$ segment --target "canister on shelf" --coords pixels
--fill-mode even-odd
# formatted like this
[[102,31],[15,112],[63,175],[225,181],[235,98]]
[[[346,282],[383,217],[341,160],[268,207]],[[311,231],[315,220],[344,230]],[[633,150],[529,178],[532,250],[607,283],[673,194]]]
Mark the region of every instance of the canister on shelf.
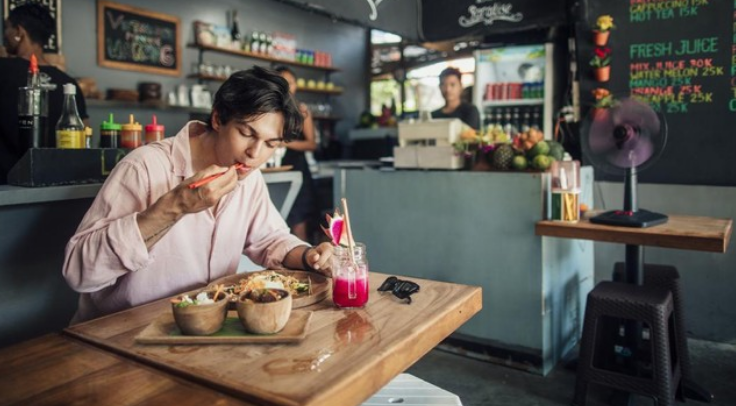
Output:
[[164,136],[165,129],[164,125],[157,123],[157,119],[156,115],[153,115],[151,124],[146,125],[145,130],[145,143],[147,144],[163,140]]
[[142,127],[140,123],[135,122],[134,115],[130,113],[129,119],[129,123],[123,124],[120,139],[120,146],[123,148],[128,148],[132,149],[141,146],[142,142]]
[[103,121],[100,128],[100,148],[120,148],[119,138],[121,129],[121,125],[114,122],[113,115],[114,114],[110,113],[108,121]]

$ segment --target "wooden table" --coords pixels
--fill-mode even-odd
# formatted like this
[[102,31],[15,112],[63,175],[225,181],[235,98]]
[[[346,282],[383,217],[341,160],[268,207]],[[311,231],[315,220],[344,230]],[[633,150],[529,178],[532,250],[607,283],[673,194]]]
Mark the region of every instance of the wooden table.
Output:
[[370,273],[371,294],[365,309],[343,310],[334,307],[330,299],[305,308],[314,312],[306,339],[295,345],[194,345],[176,346],[135,344],[134,337],[163,313],[171,311],[168,300],[162,300],[71,327],[65,330],[68,335],[182,378],[188,379],[243,400],[261,404],[292,406],[343,406],[358,405],[423,356],[481,309],[481,288],[406,277],[419,284],[422,290],[413,296],[413,302],[409,305],[390,294],[380,294],[375,290],[388,275]]
[[540,221],[535,224],[535,235],[543,236],[589,240],[647,246],[725,253],[730,240],[732,229],[732,220],[715,218],[690,216],[670,215],[668,223],[648,228],[633,228],[594,224],[585,219],[575,223],[552,221]]
[[96,348],[69,337],[51,334],[0,350],[0,405],[23,404],[46,405],[138,405],[142,404],[181,405],[231,405],[254,406],[252,404],[172,376]]
[[[722,253],[726,252],[732,232],[732,220],[706,217],[675,215],[670,215],[667,223],[647,228],[618,227],[591,223],[586,219],[573,223],[550,221],[538,221],[535,226],[535,234],[541,236],[580,239],[626,244],[626,264],[625,281],[629,283],[643,284],[643,254],[640,246],[648,246]],[[712,394],[695,382],[683,379],[684,396],[691,399],[710,402]],[[629,322],[626,329],[626,339],[631,347],[638,347],[641,325]],[[588,216],[594,216],[600,212],[593,211]],[[678,328],[685,329],[684,324]],[[688,356],[686,350],[683,358]],[[686,358],[683,362],[690,363]]]

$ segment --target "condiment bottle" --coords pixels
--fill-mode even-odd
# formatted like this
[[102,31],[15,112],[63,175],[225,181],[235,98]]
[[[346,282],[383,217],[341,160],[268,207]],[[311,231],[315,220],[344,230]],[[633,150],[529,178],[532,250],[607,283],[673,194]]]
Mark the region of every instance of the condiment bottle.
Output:
[[121,125],[114,122],[113,115],[114,114],[110,113],[108,121],[102,121],[100,129],[100,148],[120,148],[119,137],[121,129]]
[[130,113],[129,119],[129,123],[123,124],[121,133],[120,142],[120,146],[123,148],[128,148],[132,149],[141,146],[142,140],[142,126],[134,120],[134,115]]
[[56,144],[57,148],[68,149],[75,149],[84,148],[85,142],[85,126],[78,113],[75,96],[76,94],[76,88],[74,84],[66,84],[63,86],[64,100],[61,116],[56,126]]
[[47,138],[48,98],[48,91],[41,86],[39,75],[39,70],[37,60],[35,55],[31,55],[28,77],[27,86],[19,88],[18,109],[18,129],[22,149],[47,147],[49,143]]
[[157,124],[157,119],[156,115],[153,115],[151,124],[146,125],[145,130],[145,143],[147,144],[163,140],[164,136],[165,129],[164,125]]
[[93,132],[92,128],[87,126],[86,128],[85,126],[85,144],[84,148],[88,149],[92,148],[92,142]]

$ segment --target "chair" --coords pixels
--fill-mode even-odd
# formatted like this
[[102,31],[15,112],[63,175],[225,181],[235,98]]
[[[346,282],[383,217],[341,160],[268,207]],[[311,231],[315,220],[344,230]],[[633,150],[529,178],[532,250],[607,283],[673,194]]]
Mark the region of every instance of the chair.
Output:
[[[589,385],[596,384],[624,391],[652,397],[659,406],[673,406],[678,395],[681,373],[677,342],[675,314],[672,295],[667,289],[614,282],[601,282],[589,293],[586,308],[574,400],[572,404],[576,406],[585,406]],[[623,338],[620,333],[622,324],[631,333],[626,335],[632,342],[620,342]],[[648,341],[646,336],[645,331],[649,332]]]
[[457,395],[433,385],[410,374],[403,373],[397,376],[374,395],[363,403],[361,406],[390,406],[395,404],[418,405],[455,406],[462,406],[461,401]]
[[[644,264],[644,285],[649,286],[663,288],[669,290],[672,294],[675,316],[674,314],[677,339],[677,351],[679,355],[682,375],[682,381],[692,381],[691,369],[685,324],[685,318],[683,302],[683,297],[679,274],[677,270],[674,266],[651,264]],[[625,273],[625,263],[619,262],[614,265],[613,281],[623,282]]]

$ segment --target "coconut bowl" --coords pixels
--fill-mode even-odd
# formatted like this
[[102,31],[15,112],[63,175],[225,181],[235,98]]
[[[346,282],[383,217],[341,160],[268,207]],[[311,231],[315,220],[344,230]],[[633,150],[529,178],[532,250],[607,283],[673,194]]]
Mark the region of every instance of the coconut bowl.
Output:
[[[262,292],[268,291],[272,293],[265,293],[258,295],[254,295],[253,291],[243,292],[239,298],[236,307],[239,318],[241,322],[247,331],[254,334],[273,334],[277,333],[283,329],[288,321],[292,310],[292,296],[287,290],[279,289],[258,289]],[[275,300],[273,293],[278,294],[279,298]],[[270,301],[263,301],[258,298],[263,298]]]
[[210,335],[220,330],[224,322],[227,313],[229,300],[229,295],[220,290],[216,298],[212,297],[217,293],[214,289],[210,291],[205,291],[210,299],[215,299],[214,303],[182,306],[172,301],[172,310],[175,322],[183,334],[188,335]]

